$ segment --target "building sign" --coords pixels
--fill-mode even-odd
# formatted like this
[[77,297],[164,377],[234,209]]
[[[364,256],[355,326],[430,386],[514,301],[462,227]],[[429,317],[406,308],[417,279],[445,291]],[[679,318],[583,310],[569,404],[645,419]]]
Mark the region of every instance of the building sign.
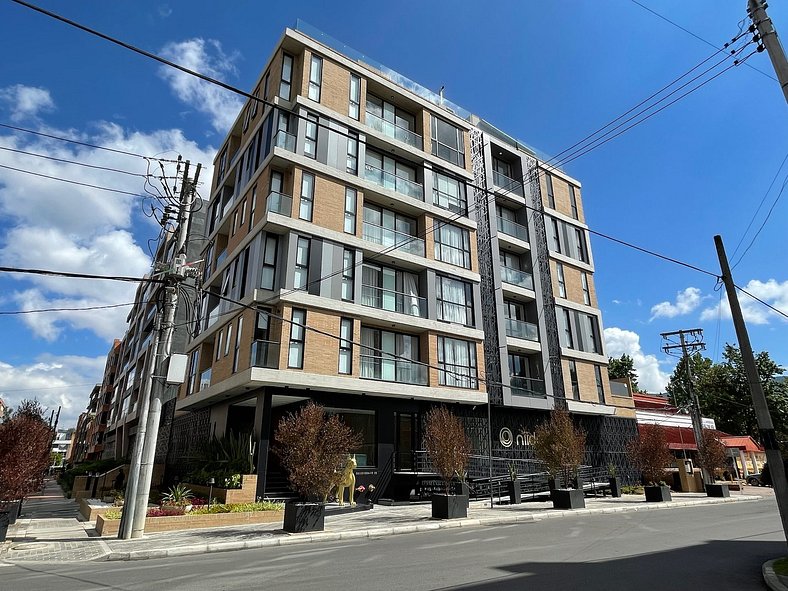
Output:
[[509,448],[513,446],[518,447],[533,447],[534,433],[522,431],[515,436],[509,427],[503,427],[499,432],[499,443],[505,448]]

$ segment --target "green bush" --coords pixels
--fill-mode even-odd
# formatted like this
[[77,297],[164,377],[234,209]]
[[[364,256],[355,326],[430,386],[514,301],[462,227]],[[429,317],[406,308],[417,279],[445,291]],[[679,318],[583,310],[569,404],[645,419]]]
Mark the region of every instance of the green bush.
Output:
[[194,515],[226,513],[245,512],[268,511],[278,511],[284,509],[284,504],[267,501],[261,501],[263,502],[245,503],[219,504],[213,504],[210,508],[206,506],[194,509],[189,514]]
[[622,494],[628,494],[637,495],[644,494],[644,487],[639,485],[626,485],[621,487]]
[[109,510],[103,514],[103,518],[106,520],[117,520],[121,518],[122,512],[121,510]]

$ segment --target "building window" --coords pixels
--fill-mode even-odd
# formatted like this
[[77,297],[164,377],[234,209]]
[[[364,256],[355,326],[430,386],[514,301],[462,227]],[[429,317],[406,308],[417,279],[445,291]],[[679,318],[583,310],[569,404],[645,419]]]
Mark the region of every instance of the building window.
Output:
[[441,158],[460,167],[465,167],[464,152],[463,132],[459,129],[447,122],[433,115],[431,118],[431,128],[432,154]]
[[346,186],[345,195],[344,226],[343,228],[345,233],[354,234],[356,233],[356,218],[357,196],[357,190]]
[[347,141],[347,154],[346,171],[351,174],[357,175],[358,171],[358,133],[349,130]]
[[361,340],[361,377],[365,378],[410,384],[426,385],[426,367],[419,362],[419,337],[405,334],[397,333],[366,327],[362,327]]
[[275,235],[267,235],[264,242],[264,251],[262,259],[262,270],[261,289],[273,290],[274,286],[276,266],[278,239]]
[[352,352],[353,330],[354,320],[349,318],[341,318],[340,325],[339,356],[339,365],[338,372],[341,374],[352,374]]
[[595,365],[594,367],[596,384],[599,401],[600,404],[605,404],[605,399],[604,386],[601,369],[600,365]]
[[297,243],[296,254],[294,278],[294,289],[306,289],[308,285],[308,273],[310,246],[310,239],[302,237],[298,237]]
[[436,259],[447,263],[468,269],[471,268],[470,238],[468,230],[446,223],[438,225],[434,232],[434,246]]
[[601,353],[599,340],[598,336],[597,319],[595,315],[585,315],[588,328],[588,345],[584,350],[597,354]]
[[288,354],[288,367],[293,368],[302,369],[303,367],[305,337],[306,315],[306,310],[300,309],[293,309],[292,313],[290,331],[290,338]]
[[586,247],[585,236],[584,232],[580,229],[576,229],[577,253],[577,258],[583,262],[588,263],[588,256]]
[[355,251],[346,248],[343,253],[342,287],[341,289],[342,295],[342,299],[346,301],[353,301],[354,297],[355,256]]
[[572,217],[575,219],[579,219],[578,205],[576,197],[575,188],[571,183],[568,187],[569,188],[569,192],[571,211]]
[[223,341],[223,330],[218,331],[218,333],[215,348],[216,349],[215,358],[218,362],[219,358],[220,360]]
[[233,218],[231,230],[231,236],[235,235],[237,230],[239,217],[239,209],[236,209],[233,214]]
[[236,373],[238,369],[239,359],[239,354],[242,336],[243,317],[239,317],[238,322],[235,342],[232,373]]
[[260,86],[253,92],[253,99],[251,99],[251,116],[252,118],[256,117],[258,110],[260,91]]
[[433,203],[437,206],[462,215],[467,215],[467,203],[465,191],[465,184],[459,180],[436,171],[434,171]]
[[249,105],[248,104],[244,111],[243,129],[244,133],[248,128],[250,120],[251,114],[251,106]]
[[569,363],[570,379],[573,397],[576,401],[580,399],[580,394],[578,378],[576,363],[574,360],[569,360],[568,365]]
[[564,298],[568,297],[567,296],[563,263],[557,262],[556,265],[557,273],[557,277],[559,292],[559,297]]
[[218,170],[218,174],[217,178],[219,182],[222,180],[225,174],[227,165],[227,157],[228,155],[226,146],[222,151],[219,159]]
[[247,200],[244,200],[241,205],[240,212],[239,227],[243,225],[245,223],[246,219],[247,204]]
[[447,386],[474,389],[478,388],[476,353],[476,347],[475,343],[462,340],[444,337],[438,337],[438,352],[439,384]]
[[583,297],[584,304],[591,305],[590,291],[589,286],[588,276],[586,272],[581,272],[581,281],[582,285]]
[[270,72],[266,72],[264,79],[263,86],[263,91],[262,96],[263,100],[267,100],[268,95],[269,91],[269,86]]
[[361,81],[361,78],[354,74],[350,74],[349,101],[349,116],[354,119],[359,120],[360,114]]
[[250,232],[254,224],[254,219],[256,207],[257,194],[256,189],[256,185],[253,187],[250,205],[249,218],[249,230]]
[[555,200],[553,184],[553,178],[550,173],[546,172],[545,175],[546,185],[547,189],[548,205],[550,208],[555,209]]
[[284,53],[282,63],[280,87],[279,88],[279,97],[288,101],[290,100],[293,66],[293,58],[291,55]]
[[455,279],[438,275],[436,279],[436,291],[438,314],[438,319],[443,321],[461,324],[468,326],[474,326],[473,300],[473,292],[471,284]]
[[572,319],[572,315],[568,309],[562,309],[563,316],[564,322],[563,330],[564,338],[564,346],[570,349],[574,349],[574,341],[572,328],[571,323]]
[[232,322],[227,327],[227,333],[225,341],[224,355],[226,358],[229,354],[232,339],[233,329]]
[[551,220],[553,249],[557,253],[561,254],[562,253],[560,237],[560,228],[558,220],[552,217]]
[[322,77],[323,61],[321,57],[312,54],[311,58],[308,93],[308,98],[320,103]]
[[414,316],[425,317],[426,311],[423,298],[419,298],[419,285],[418,276],[413,273],[365,263],[362,270],[362,290],[361,305],[402,313]]
[[415,116],[397,107],[393,104],[372,95],[368,95],[366,105],[366,124],[387,136],[421,149],[422,145],[421,137],[415,133]]
[[196,383],[199,357],[199,349],[196,349],[190,353],[189,373],[187,382],[186,397],[196,391],[195,387]]
[[305,133],[304,152],[305,156],[315,159],[316,155],[318,132],[318,118],[316,115],[309,113],[306,120],[305,127]]
[[312,173],[302,172],[301,193],[299,211],[299,218],[303,220],[312,221],[315,184],[315,177]]

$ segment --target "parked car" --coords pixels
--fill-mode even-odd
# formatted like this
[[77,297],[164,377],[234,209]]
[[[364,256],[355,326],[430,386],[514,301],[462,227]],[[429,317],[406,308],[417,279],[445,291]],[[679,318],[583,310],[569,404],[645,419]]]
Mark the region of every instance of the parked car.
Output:
[[746,481],[747,484],[753,486],[766,486],[762,479],[762,472],[757,474],[751,474],[747,476]]

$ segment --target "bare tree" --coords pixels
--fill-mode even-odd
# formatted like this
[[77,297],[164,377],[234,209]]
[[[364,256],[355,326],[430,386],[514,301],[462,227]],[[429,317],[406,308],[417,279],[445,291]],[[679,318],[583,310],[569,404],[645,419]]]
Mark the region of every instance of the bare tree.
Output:
[[660,425],[640,425],[639,430],[639,437],[631,441],[627,447],[628,454],[633,463],[643,474],[647,484],[656,485],[664,480],[665,468],[673,461],[673,456],[668,447],[665,428]]
[[426,416],[424,443],[432,465],[443,481],[447,495],[449,493],[451,481],[456,474],[462,481],[465,475],[471,450],[471,443],[465,432],[461,420],[446,408],[441,406],[431,409]]
[[13,416],[0,425],[0,505],[26,496],[40,489],[49,463],[53,432],[43,417],[43,411],[36,401],[23,401]]
[[575,426],[568,412],[562,409],[556,409],[551,411],[549,419],[541,423],[534,431],[533,446],[536,457],[546,465],[548,473],[554,479],[560,474],[564,486],[569,486],[572,477],[582,462],[585,452],[585,446],[586,436],[583,430]]
[[724,468],[726,464],[727,455],[725,447],[718,438],[715,432],[710,429],[703,429],[702,434],[702,439],[698,446],[698,462],[701,467],[706,470],[710,477],[714,480],[715,470],[719,468]]

